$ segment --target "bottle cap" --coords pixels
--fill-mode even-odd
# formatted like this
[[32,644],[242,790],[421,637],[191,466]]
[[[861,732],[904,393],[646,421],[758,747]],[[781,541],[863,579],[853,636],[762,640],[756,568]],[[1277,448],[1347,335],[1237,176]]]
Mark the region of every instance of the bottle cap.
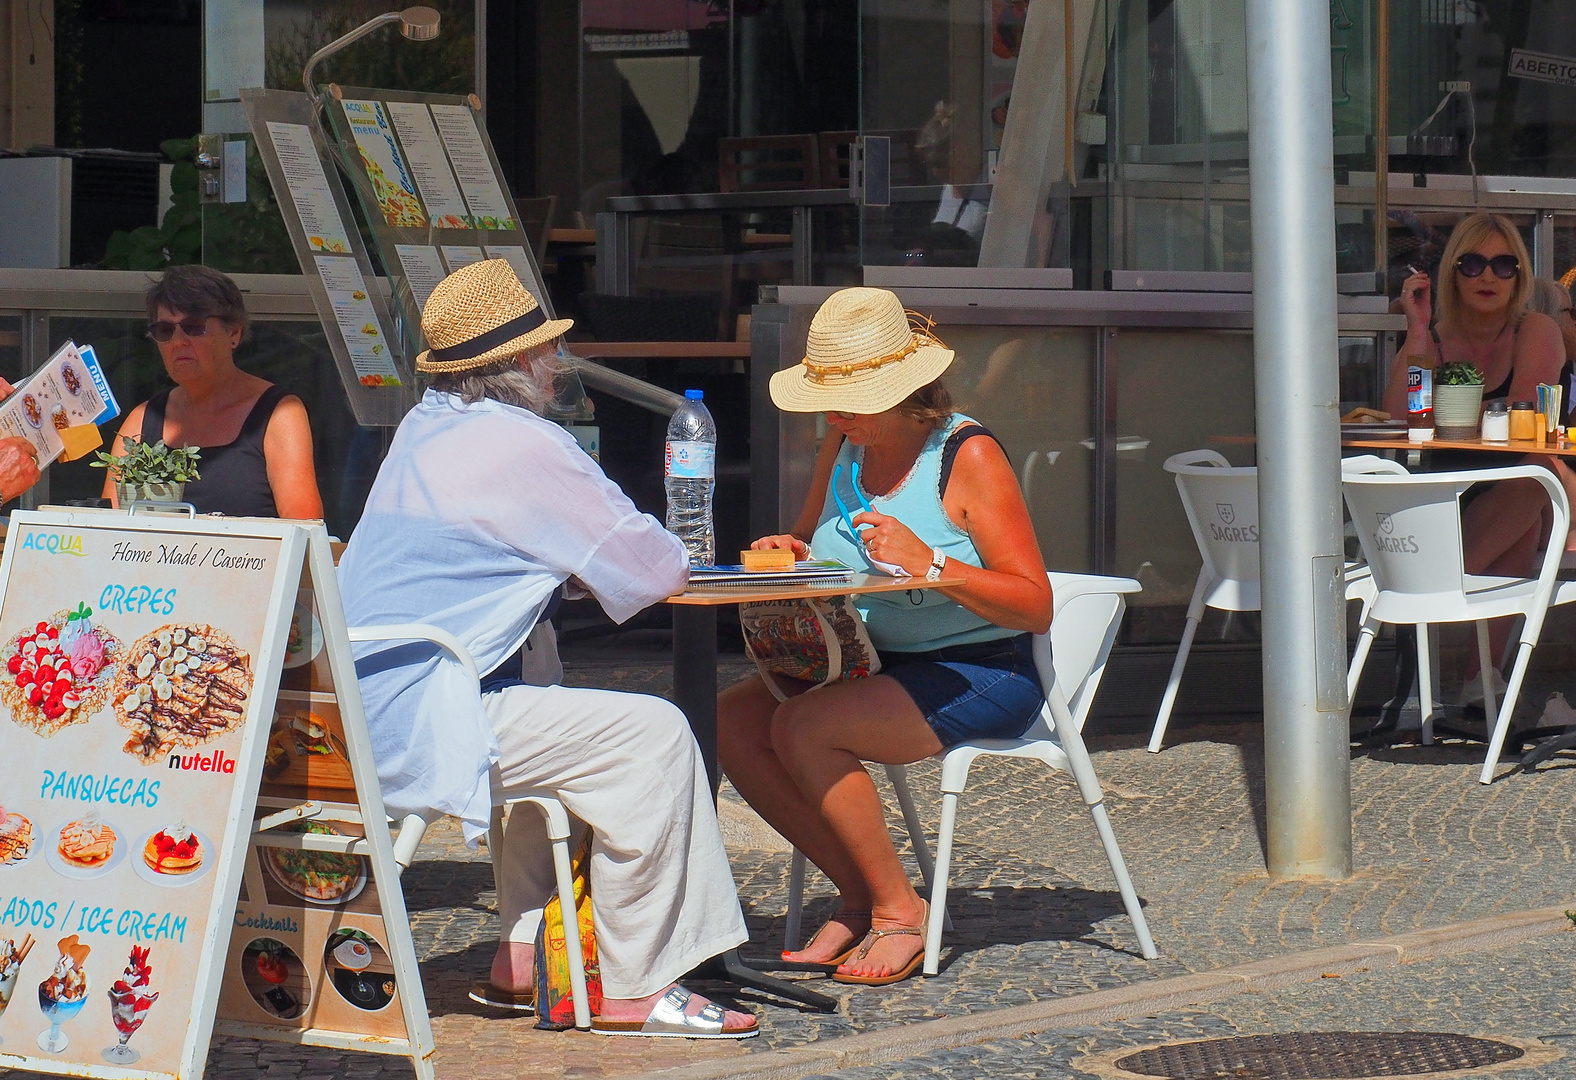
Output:
[[1521,411],[1534,411],[1534,404],[1530,401],[1516,401],[1510,406],[1512,410]]
[[697,389],[687,389],[685,392],[685,398],[689,400],[702,401],[704,396],[704,391]]

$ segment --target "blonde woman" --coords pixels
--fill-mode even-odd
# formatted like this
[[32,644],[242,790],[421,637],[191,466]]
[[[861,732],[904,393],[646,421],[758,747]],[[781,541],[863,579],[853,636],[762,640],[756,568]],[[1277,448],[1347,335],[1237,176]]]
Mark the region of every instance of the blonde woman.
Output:
[[[1513,222],[1501,215],[1479,211],[1463,219],[1453,230],[1439,267],[1439,294],[1436,302],[1427,272],[1416,272],[1403,283],[1401,300],[1408,324],[1407,337],[1392,366],[1382,408],[1398,416],[1406,413],[1406,370],[1411,356],[1425,356],[1434,367],[1446,363],[1470,363],[1484,376],[1484,399],[1535,400],[1537,384],[1558,382],[1566,356],[1560,330],[1552,318],[1527,308],[1533,282],[1529,253]],[[1467,573],[1528,577],[1550,526],[1548,497],[1534,480],[1520,479],[1471,488],[1463,499],[1463,557]],[[1551,467],[1576,502],[1576,474],[1547,456],[1531,456],[1524,460]],[[1497,453],[1490,462],[1473,453],[1468,460],[1445,461],[1446,454],[1435,453],[1435,467],[1459,468],[1505,463]],[[1501,655],[1510,620],[1496,620],[1491,629],[1491,655]],[[1473,672],[1466,688],[1482,685]]]
[[[1455,227],[1441,260],[1438,303],[1431,303],[1432,284],[1426,272],[1415,273],[1403,283],[1401,299],[1408,323],[1407,337],[1392,367],[1383,407],[1398,417],[1406,412],[1406,369],[1409,357],[1423,355],[1435,364],[1469,362],[1484,376],[1485,399],[1533,400],[1538,383],[1557,383],[1564,360],[1564,345],[1555,320],[1526,308],[1532,281],[1529,254],[1513,223],[1502,215],[1479,212],[1465,218]],[[1534,480],[1517,480],[1497,484],[1471,500],[1464,513],[1464,557],[1468,573],[1527,576],[1545,528],[1542,519],[1548,501]]]

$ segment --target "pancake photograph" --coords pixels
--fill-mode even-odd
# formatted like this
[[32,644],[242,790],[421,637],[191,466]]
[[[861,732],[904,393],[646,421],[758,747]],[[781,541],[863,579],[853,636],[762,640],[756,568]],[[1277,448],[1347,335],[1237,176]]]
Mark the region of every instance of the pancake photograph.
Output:
[[203,845],[197,834],[183,823],[176,822],[155,832],[145,843],[142,854],[145,865],[156,874],[178,876],[194,873],[202,867],[206,853]]
[[90,813],[82,818],[68,823],[61,830],[58,842],[58,855],[67,865],[81,869],[96,869],[108,863],[115,853],[118,836],[111,826]]
[[31,820],[19,812],[9,811],[0,806],[0,868],[17,865],[29,859],[34,851],[34,827]]

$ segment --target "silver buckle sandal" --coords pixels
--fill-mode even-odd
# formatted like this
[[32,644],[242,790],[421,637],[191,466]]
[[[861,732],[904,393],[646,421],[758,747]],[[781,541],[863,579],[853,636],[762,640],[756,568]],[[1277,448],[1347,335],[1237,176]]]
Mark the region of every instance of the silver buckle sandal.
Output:
[[645,1022],[632,1021],[622,1022],[593,1018],[591,1031],[605,1035],[656,1037],[674,1037],[717,1040],[750,1038],[759,1034],[759,1024],[743,1031],[729,1032],[723,1030],[725,1010],[714,1002],[708,1002],[696,1015],[688,1015],[685,1010],[692,995],[685,987],[674,985],[656,1004]]

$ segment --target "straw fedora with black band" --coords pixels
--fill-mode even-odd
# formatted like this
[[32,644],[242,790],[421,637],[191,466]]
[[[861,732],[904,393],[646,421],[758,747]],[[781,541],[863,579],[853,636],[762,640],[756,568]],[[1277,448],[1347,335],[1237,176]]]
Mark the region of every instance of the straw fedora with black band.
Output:
[[770,381],[770,394],[777,407],[788,412],[843,412],[873,415],[894,408],[916,391],[939,378],[953,361],[954,353],[929,331],[929,320],[905,310],[895,294],[885,289],[857,287],[839,290],[827,299],[813,317],[808,333],[807,352],[800,365],[774,373]]
[[573,319],[549,320],[533,295],[521,283],[509,263],[502,259],[490,259],[465,266],[444,278],[431,292],[422,314],[422,330],[430,348],[416,356],[416,370],[431,374],[455,373],[484,367],[560,336],[573,326]]

